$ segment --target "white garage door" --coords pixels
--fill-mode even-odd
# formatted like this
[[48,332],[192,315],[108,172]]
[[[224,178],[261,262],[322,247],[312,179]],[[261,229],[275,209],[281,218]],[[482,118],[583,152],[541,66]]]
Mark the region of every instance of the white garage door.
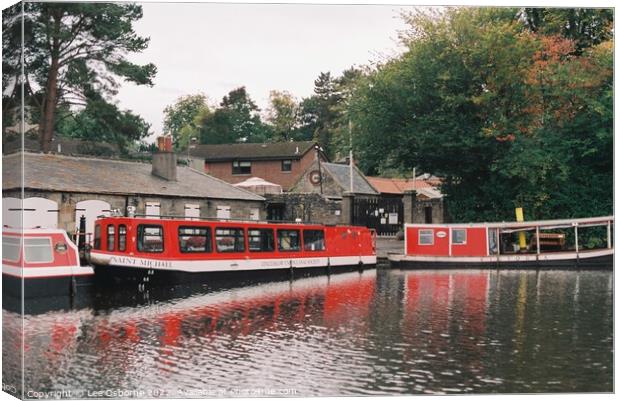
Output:
[[110,204],[107,202],[99,200],[87,200],[76,203],[76,208],[75,215],[76,229],[79,229],[79,225],[81,216],[86,216],[86,226],[87,240],[91,242],[94,230],[94,224],[99,215],[110,216]]
[[3,198],[3,225],[11,227],[20,227],[20,215],[23,209],[23,224],[21,224],[22,228],[57,228],[58,222],[58,207],[56,202],[45,198],[34,197],[25,199],[22,206],[18,198]]

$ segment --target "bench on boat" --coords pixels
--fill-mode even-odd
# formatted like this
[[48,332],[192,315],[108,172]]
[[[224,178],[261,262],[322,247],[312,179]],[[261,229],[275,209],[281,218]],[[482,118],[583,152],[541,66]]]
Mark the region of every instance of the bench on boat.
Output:
[[[541,250],[559,250],[564,249],[565,243],[566,241],[565,234],[557,233],[539,233],[539,237],[540,247]],[[534,233],[530,238],[529,249],[532,250],[537,250],[536,236]]]

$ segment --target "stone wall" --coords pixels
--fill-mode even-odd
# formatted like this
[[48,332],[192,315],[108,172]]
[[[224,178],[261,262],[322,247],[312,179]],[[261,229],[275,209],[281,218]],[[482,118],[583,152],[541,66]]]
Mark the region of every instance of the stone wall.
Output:
[[322,185],[317,181],[313,182],[311,175],[319,171],[319,167],[318,162],[314,161],[300,177],[298,181],[291,187],[290,191],[298,193],[310,193],[321,194],[321,189],[323,195],[330,197],[336,197],[341,198],[343,194],[343,188],[334,180],[332,176],[325,171],[325,169],[321,169]]
[[[200,218],[216,218],[217,206],[231,206],[231,219],[250,219],[252,209],[258,209],[260,219],[266,219],[265,203],[261,201],[251,201],[216,199],[189,198],[158,196],[128,195],[100,194],[65,192],[39,191],[25,190],[25,198],[40,197],[55,201],[58,205],[58,228],[73,231],[76,225],[75,218],[76,203],[87,200],[100,200],[109,203],[111,209],[118,209],[121,213],[125,212],[127,206],[132,205],[136,207],[136,214],[146,214],[146,202],[160,202],[160,215],[167,216],[185,216],[185,204],[198,204],[200,208]],[[3,191],[3,197],[13,197],[18,198],[22,196],[18,189],[13,191]]]
[[431,208],[432,212],[432,223],[435,224],[447,223],[449,220],[444,205],[443,199],[439,198],[430,199],[417,197],[415,191],[406,191],[403,196],[404,214],[404,223],[415,223],[422,224],[426,223],[426,207]]
[[284,193],[280,194],[264,195],[267,199],[267,204],[280,204],[284,205],[284,211],[283,220],[290,221],[295,221],[298,217],[304,222],[327,224],[337,224],[341,223],[341,212],[342,202],[338,200],[332,200],[320,195],[316,193]]

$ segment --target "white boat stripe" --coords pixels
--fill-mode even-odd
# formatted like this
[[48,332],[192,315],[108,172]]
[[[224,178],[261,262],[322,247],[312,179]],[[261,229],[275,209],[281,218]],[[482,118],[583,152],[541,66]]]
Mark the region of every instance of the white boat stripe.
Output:
[[13,276],[29,278],[44,277],[75,275],[85,275],[94,274],[94,271],[92,267],[84,266],[64,266],[42,267],[26,267],[14,266],[3,264],[2,269],[3,274],[8,274]]
[[376,263],[376,256],[346,256],[336,257],[294,258],[241,259],[229,260],[194,260],[188,261],[151,259],[112,255],[103,253],[91,252],[91,260],[96,264],[101,265],[129,267],[159,270],[170,270],[188,272],[206,272],[229,271],[260,270],[284,269],[292,267],[297,268],[326,267],[328,263],[332,266],[357,265],[361,262],[367,265]]

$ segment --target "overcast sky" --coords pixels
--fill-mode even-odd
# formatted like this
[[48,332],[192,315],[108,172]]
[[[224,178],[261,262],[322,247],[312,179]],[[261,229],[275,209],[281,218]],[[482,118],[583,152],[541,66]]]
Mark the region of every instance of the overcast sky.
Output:
[[158,70],[154,87],[141,87],[130,84],[123,85],[117,97],[121,107],[132,110],[152,124],[152,132],[161,134],[164,108],[175,101],[179,96],[201,92],[207,95],[212,103],[218,103],[230,90],[245,85],[251,97],[263,109],[268,105],[269,90],[286,90],[298,98],[311,95],[314,81],[320,72],[330,71],[334,76],[353,65],[363,65],[398,54],[402,49],[398,41],[398,31],[405,28],[399,13],[408,7],[387,5],[322,5],[159,3],[143,3],[143,18],[134,25],[138,34],[151,37],[149,48],[139,55],[131,56],[132,60],[139,63],[153,62]]

